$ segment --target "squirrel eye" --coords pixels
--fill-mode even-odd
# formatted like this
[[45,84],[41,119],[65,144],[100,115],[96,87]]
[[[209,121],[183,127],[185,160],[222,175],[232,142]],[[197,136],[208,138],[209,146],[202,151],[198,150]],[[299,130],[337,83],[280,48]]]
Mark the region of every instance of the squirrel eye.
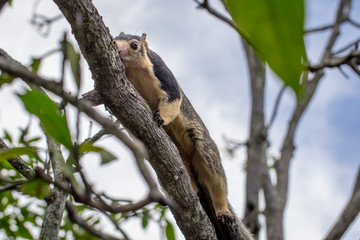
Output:
[[137,41],[133,41],[135,42],[132,42],[130,46],[133,50],[137,50],[138,46],[138,42]]

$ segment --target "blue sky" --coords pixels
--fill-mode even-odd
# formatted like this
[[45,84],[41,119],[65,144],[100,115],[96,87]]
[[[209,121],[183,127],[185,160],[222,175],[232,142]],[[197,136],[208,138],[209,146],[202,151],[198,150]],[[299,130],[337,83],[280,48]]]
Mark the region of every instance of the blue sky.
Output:
[[[250,100],[248,76],[244,52],[238,35],[226,25],[201,10],[197,10],[193,1],[175,0],[171,1],[161,0],[106,1],[92,0],[114,37],[122,31],[127,33],[140,35],[145,31],[150,48],[160,55],[175,75],[181,86],[204,121],[220,149],[224,148],[223,135],[242,141],[247,140],[250,114]],[[289,199],[286,212],[286,237],[291,240],[304,239],[321,239],[330,228],[349,197],[354,179],[360,163],[360,79],[347,68],[343,68],[349,77],[348,80],[336,70],[327,71],[308,109],[300,122],[295,141],[297,146],[291,168]],[[38,56],[57,47],[65,31],[70,32],[67,22],[63,19],[53,24],[50,36],[46,38],[41,37],[29,24],[33,1],[24,0],[13,1],[13,7],[5,9],[0,15],[0,47],[17,59],[24,63],[29,63],[32,56]],[[117,149],[120,160],[108,166],[100,167],[95,157],[87,162],[86,167],[87,174],[98,189],[104,190],[116,196],[138,199],[146,194],[146,188],[138,174],[131,157],[121,145],[108,138],[99,143],[110,149]],[[22,112],[23,107],[12,93],[21,91],[25,87],[18,82],[0,89],[0,129],[9,128],[14,135],[18,133],[18,126],[26,126],[28,116]],[[230,159],[223,154],[223,161],[229,182],[230,201],[241,217],[244,207],[244,177],[245,151],[241,150],[235,159]],[[278,116],[270,134],[272,145],[268,153],[278,155],[281,142],[295,102],[294,96],[291,91],[287,90],[281,103]],[[319,0],[307,2],[307,26],[314,27],[333,22],[338,0]],[[316,62],[323,50],[323,42],[327,40],[328,33],[311,35],[305,39],[311,62]],[[266,116],[268,120],[281,84],[272,74],[268,74],[270,78],[266,86]],[[131,221],[127,226],[134,239],[159,239],[157,228],[150,229],[145,232],[139,231],[140,223]],[[40,69],[42,75],[50,77],[59,77],[60,57],[55,55],[47,59]],[[42,0],[38,10],[48,16],[56,16],[59,12],[53,1]],[[338,47],[359,37],[360,31],[347,26]],[[348,240],[358,239],[360,235],[360,223],[358,219],[343,239]],[[83,92],[93,89],[93,83],[84,61]],[[353,18],[360,23],[360,1],[354,1]],[[83,120],[84,137],[87,133],[88,122]],[[221,5],[215,1],[211,1],[221,10]],[[67,85],[71,89],[70,76]],[[98,111],[103,111],[103,107],[98,107]],[[35,133],[37,127],[34,120]]]

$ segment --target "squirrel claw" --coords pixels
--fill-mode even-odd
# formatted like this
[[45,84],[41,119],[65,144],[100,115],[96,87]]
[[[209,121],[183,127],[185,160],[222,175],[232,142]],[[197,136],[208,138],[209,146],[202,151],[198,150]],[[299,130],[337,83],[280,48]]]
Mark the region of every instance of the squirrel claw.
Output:
[[236,220],[234,216],[230,212],[226,211],[222,211],[217,214],[217,217],[218,221],[219,221],[226,225],[233,226],[235,224]]
[[164,120],[161,118],[159,109],[156,109],[153,113],[153,117],[158,126],[160,127],[164,124]]

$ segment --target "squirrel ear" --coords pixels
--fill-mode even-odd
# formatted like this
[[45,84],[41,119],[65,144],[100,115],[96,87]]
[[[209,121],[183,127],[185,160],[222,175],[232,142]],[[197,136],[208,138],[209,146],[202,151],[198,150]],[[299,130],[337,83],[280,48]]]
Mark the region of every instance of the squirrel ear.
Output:
[[141,37],[141,41],[146,50],[147,52],[148,50],[148,45],[146,41],[146,35],[144,32]]

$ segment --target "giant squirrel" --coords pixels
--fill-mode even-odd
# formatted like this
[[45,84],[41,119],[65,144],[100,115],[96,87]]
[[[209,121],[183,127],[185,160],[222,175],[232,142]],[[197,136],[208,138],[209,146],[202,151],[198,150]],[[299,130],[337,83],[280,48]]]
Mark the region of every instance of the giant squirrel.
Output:
[[[214,224],[214,217],[217,222],[230,228],[236,223],[239,224],[239,222],[230,210],[227,198],[227,185],[225,173],[222,165],[219,151],[216,145],[210,136],[209,132],[180,87],[174,76],[158,54],[149,49],[146,40],[146,34],[139,36],[122,33],[114,39],[115,40],[120,57],[124,65],[127,78],[148,104],[154,115],[154,120],[159,127],[162,126],[177,147],[184,164],[191,178],[192,186],[195,192],[199,193],[206,190],[206,196],[211,199],[205,199],[205,204],[212,204],[212,206],[205,206],[207,213]],[[246,234],[240,238],[235,239],[252,239],[250,235],[240,222],[242,229]]]

